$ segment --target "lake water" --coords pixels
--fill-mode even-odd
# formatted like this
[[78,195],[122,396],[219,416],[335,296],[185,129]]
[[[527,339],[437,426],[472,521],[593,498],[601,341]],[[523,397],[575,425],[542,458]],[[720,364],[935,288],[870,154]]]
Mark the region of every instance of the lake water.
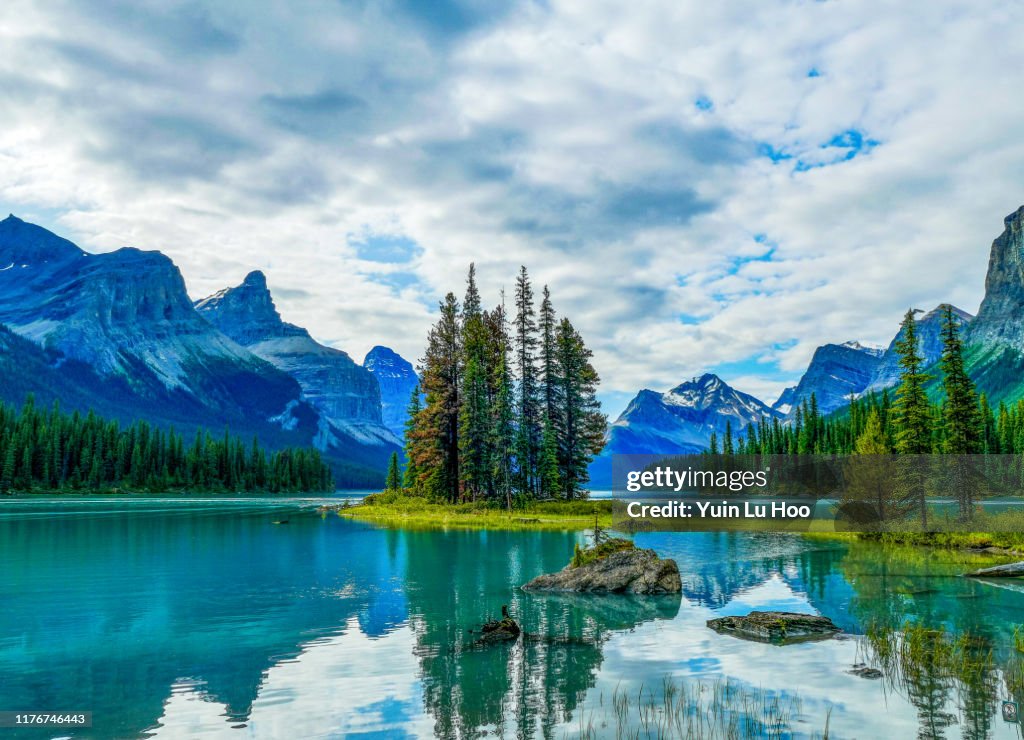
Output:
[[[655,706],[662,701],[666,676],[686,687],[728,686],[793,707],[785,737],[811,736],[828,725],[831,738],[1020,737],[1019,729],[998,717],[1000,702],[1011,697],[999,667],[1014,659],[1013,630],[1024,618],[1024,590],[1016,584],[980,583],[955,576],[969,567],[968,556],[812,541],[772,534],[639,534],[637,543],[677,560],[683,573],[683,598],[577,597],[525,595],[517,587],[537,574],[562,568],[582,533],[433,532],[382,530],[316,513],[320,499],[141,499],[0,501],[0,710],[92,711],[94,726],[79,737],[443,737],[616,736],[615,697]],[[869,624],[915,622],[978,635],[992,656],[987,672],[970,685],[918,676],[908,690],[889,680],[869,680],[846,673],[865,654],[863,641],[852,637],[784,646],[746,642],[707,630],[705,620],[757,608],[826,614],[850,634],[861,634]],[[478,648],[470,631],[507,604],[529,636],[516,644]],[[641,738],[658,734],[627,714]],[[62,733],[35,731],[21,735],[48,738]]]

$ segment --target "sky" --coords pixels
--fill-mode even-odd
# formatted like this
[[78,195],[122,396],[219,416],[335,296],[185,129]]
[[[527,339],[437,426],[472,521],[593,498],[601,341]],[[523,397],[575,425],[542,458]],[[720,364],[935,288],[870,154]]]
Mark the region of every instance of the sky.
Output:
[[769,403],[801,374],[818,344],[854,340],[887,345],[904,310],[951,302],[974,313],[982,296],[989,249],[1006,215],[1024,203],[1024,43],[1024,2],[736,0],[721,4],[692,0],[512,0],[339,0],[325,1],[8,0],[0,5],[0,208],[52,229],[94,252],[129,246],[164,251],[179,265],[193,299],[239,283],[250,270],[263,269],[283,317],[360,360],[373,345],[384,343],[415,362],[444,293],[463,293],[465,269],[474,261],[485,300],[511,299],[515,273],[526,264],[538,292],[547,283],[558,313],[569,316],[593,349],[607,411],[614,417],[641,387],[664,390],[709,370]]

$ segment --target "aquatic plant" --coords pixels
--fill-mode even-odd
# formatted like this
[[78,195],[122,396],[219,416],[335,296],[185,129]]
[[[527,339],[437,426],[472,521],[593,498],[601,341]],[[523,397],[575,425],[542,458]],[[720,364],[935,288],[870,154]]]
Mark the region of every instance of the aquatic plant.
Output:
[[[604,737],[627,738],[686,738],[694,740],[748,740],[765,738],[775,740],[792,737],[797,731],[797,723],[804,719],[802,701],[798,695],[748,687],[729,679],[719,679],[712,681],[678,680],[668,676],[663,679],[660,690],[641,684],[636,693],[616,687],[610,698],[610,706],[606,706],[603,692],[598,698],[598,708],[581,708],[577,718],[578,737],[585,739]],[[830,707],[823,718],[822,730],[812,734],[812,738],[828,739],[831,715]]]

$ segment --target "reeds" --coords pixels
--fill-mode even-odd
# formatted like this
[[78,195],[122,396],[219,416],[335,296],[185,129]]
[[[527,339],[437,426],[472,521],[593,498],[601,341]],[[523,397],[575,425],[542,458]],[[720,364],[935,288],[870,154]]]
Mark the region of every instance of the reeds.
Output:
[[[635,692],[616,687],[607,706],[602,693],[599,697],[597,708],[589,712],[583,707],[578,716],[578,737],[585,739],[611,737],[621,740],[644,740],[656,738],[686,738],[694,740],[740,740],[757,739],[779,740],[803,733],[803,728],[797,731],[796,724],[803,719],[803,703],[798,695],[762,689],[752,689],[729,679],[718,679],[711,681],[688,681],[665,677],[658,688],[641,685]],[[831,712],[830,707],[822,719],[822,731],[811,734],[813,738],[828,739]]]

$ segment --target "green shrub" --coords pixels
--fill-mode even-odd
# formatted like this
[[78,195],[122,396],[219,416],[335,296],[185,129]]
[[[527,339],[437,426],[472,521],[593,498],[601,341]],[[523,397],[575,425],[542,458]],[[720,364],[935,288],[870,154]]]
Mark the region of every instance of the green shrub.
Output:
[[618,538],[611,538],[603,541],[599,544],[585,549],[580,548],[578,542],[575,546],[574,554],[570,564],[572,568],[577,568],[603,559],[616,552],[635,549],[634,543],[630,540]]

